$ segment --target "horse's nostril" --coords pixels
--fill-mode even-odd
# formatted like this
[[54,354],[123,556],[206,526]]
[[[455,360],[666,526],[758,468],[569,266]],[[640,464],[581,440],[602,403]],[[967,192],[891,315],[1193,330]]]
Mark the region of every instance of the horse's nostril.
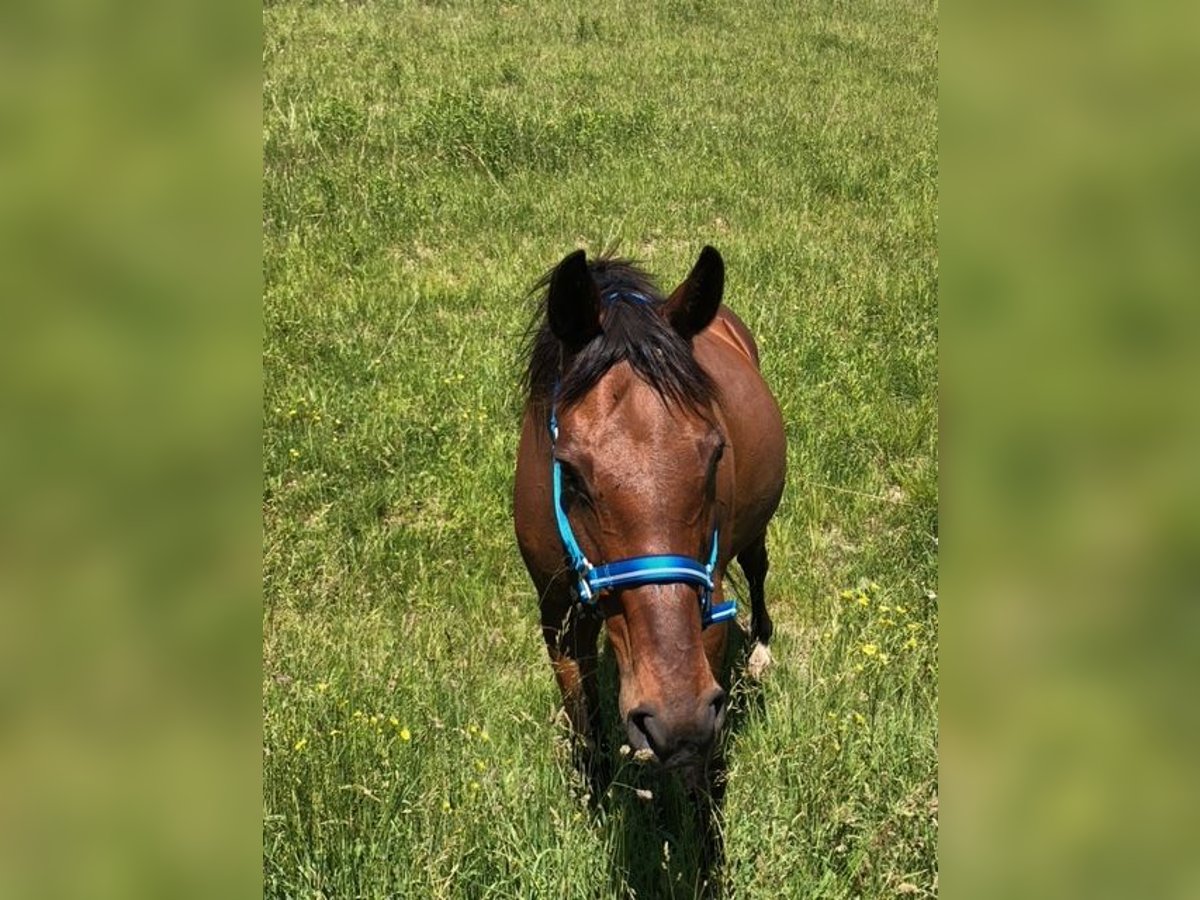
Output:
[[711,704],[716,714],[718,715],[724,711],[727,696],[723,691],[712,700]]
[[714,732],[720,729],[723,723],[728,696],[724,690],[717,688],[711,697],[709,702],[710,718]]
[[647,726],[647,722],[651,717],[650,713],[643,711],[637,711],[630,714],[630,721],[633,725],[640,733],[648,738],[649,734]]
[[653,714],[645,708],[637,708],[629,713],[628,717],[630,737],[635,750],[640,749],[650,749],[657,754],[661,747],[661,742],[657,739],[655,734],[657,723]]

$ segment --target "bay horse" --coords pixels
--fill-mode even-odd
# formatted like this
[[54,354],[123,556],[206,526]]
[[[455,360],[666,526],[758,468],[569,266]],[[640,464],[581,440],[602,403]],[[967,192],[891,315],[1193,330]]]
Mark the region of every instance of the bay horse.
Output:
[[587,760],[602,742],[597,677],[597,640],[604,627],[619,672],[619,713],[636,759],[689,770],[706,765],[725,717],[727,693],[720,683],[734,604],[724,597],[722,578],[735,557],[747,578],[751,609],[751,675],[768,663],[772,626],[763,595],[768,566],[765,530],[781,499],[786,465],[784,428],[779,407],[760,373],[758,347],[744,323],[722,303],[725,267],[718,251],[706,245],[686,279],[668,296],[661,295],[652,277],[627,260],[605,256],[588,261],[582,249],[568,255],[535,285],[543,291],[538,318],[530,331],[524,384],[527,394],[516,466],[513,521],[520,550],[540,599],[541,627],[570,724]]

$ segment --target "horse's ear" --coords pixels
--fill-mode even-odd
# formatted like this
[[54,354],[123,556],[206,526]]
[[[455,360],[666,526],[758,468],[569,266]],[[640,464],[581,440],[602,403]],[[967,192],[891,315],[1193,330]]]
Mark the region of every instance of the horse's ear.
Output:
[[571,351],[579,349],[600,331],[599,317],[600,309],[600,298],[598,289],[588,269],[585,251],[577,250],[564,258],[554,270],[550,280],[547,305],[548,322],[552,333]]
[[688,276],[667,299],[665,310],[666,316],[673,328],[685,339],[690,339],[709,325],[715,316],[722,300],[724,283],[724,265],[720,254],[712,246],[705,246]]

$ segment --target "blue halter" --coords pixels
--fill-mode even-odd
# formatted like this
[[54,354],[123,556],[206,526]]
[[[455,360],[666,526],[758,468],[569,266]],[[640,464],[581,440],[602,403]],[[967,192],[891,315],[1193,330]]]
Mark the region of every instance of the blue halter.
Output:
[[651,297],[644,293],[624,288],[618,288],[606,292],[601,298],[603,303],[607,305],[611,305],[619,300],[628,300],[636,303],[640,305],[653,305],[655,301]]
[[[698,586],[702,628],[736,618],[736,599],[713,606],[712,599],[714,588],[713,576],[718,558],[718,529],[714,526],[707,565],[683,555],[650,555],[633,557],[597,566],[588,561],[573,532],[563,503],[561,463],[552,455],[553,502],[558,531],[576,577],[575,593],[579,602],[585,609],[595,610],[598,593],[648,585],[684,583]],[[552,404],[549,421],[552,450],[558,436],[557,412]]]

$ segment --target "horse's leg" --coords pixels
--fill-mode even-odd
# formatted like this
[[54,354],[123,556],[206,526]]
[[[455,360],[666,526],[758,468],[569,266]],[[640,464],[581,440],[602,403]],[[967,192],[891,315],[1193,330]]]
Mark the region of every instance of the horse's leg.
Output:
[[747,579],[750,595],[752,612],[751,619],[751,630],[752,648],[747,667],[748,674],[755,679],[759,679],[772,660],[768,647],[773,631],[773,626],[765,604],[765,580],[769,567],[765,532],[738,554],[737,559]]
[[543,633],[572,733],[573,758],[576,765],[587,777],[593,800],[598,799],[603,780],[601,771],[602,755],[600,748],[601,728],[597,670],[598,664],[596,645],[599,629],[598,623],[581,619],[571,610],[557,622],[549,622],[543,609]]

